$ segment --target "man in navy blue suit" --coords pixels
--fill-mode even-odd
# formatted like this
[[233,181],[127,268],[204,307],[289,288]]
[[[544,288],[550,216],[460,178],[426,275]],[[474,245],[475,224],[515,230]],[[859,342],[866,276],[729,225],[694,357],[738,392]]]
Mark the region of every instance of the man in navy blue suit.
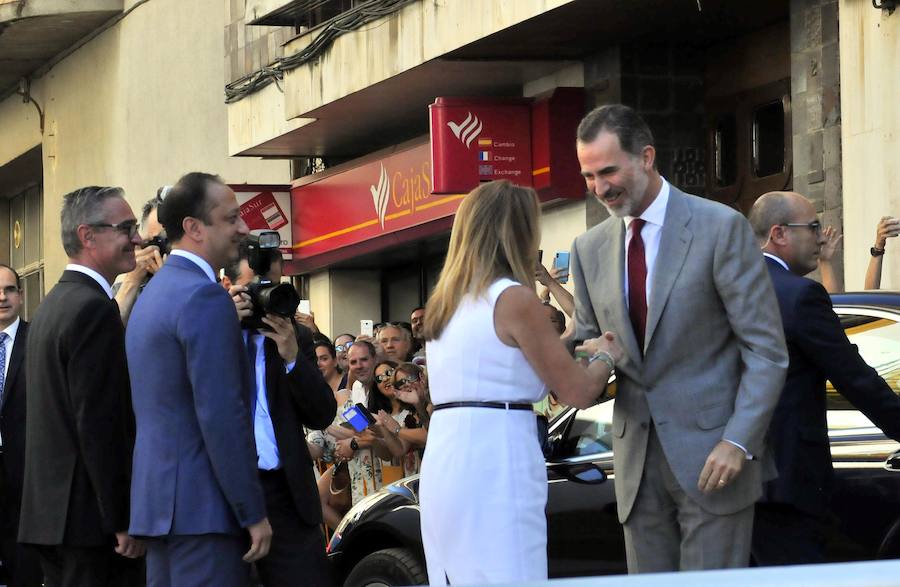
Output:
[[180,179],[159,207],[159,217],[174,247],[167,261],[145,288],[133,310],[125,336],[137,429],[132,480],[130,532],[148,538],[147,577],[149,586],[196,585],[245,586],[249,579],[249,564],[267,555],[272,535],[257,471],[257,456],[250,417],[251,374],[235,307],[227,292],[216,282],[216,271],[237,259],[239,244],[249,232],[240,216],[235,194],[217,176],[191,172]]
[[824,562],[825,515],[828,508],[833,474],[826,416],[826,380],[891,438],[900,441],[900,399],[874,369],[867,365],[846,336],[825,289],[821,284],[803,276],[815,270],[820,248],[825,241],[814,205],[801,195],[789,192],[771,192],[760,197],[753,206],[749,219],[763,251],[781,312],[790,361],[786,382],[770,426],[769,434],[779,476],[765,485],[763,499],[756,505],[752,551],[753,559],[760,565],[798,564]]

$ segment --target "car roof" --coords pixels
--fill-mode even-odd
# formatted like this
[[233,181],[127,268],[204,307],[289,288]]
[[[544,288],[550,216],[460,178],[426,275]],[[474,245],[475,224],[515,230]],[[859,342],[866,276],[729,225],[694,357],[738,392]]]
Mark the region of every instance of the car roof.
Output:
[[850,292],[836,294],[832,294],[831,298],[834,305],[847,306],[855,306],[884,307],[900,309],[900,292],[896,291],[872,290],[868,291]]

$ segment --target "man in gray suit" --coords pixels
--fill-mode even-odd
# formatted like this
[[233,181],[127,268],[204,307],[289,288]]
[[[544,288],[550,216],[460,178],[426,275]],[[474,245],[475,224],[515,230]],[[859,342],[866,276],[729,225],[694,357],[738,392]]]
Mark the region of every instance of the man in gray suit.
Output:
[[590,112],[578,126],[577,155],[589,190],[609,211],[612,217],[577,238],[570,253],[576,293],[576,339],[588,339],[608,330],[620,333],[625,357],[617,366],[618,387],[613,425],[618,516],[624,527],[628,566],[631,573],[737,567],[749,564],[754,502],[761,496],[762,483],[776,474],[763,442],[784,379],[788,361],[777,302],[748,222],[737,212],[723,205],[683,193],[662,178],[656,168],[652,135],[643,120],[628,106],[607,105]]

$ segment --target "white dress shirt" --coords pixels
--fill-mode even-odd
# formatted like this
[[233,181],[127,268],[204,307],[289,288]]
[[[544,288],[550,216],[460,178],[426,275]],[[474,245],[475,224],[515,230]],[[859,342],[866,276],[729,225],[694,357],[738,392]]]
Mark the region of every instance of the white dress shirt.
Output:
[[111,285],[102,275],[93,269],[79,264],[70,263],[66,265],[65,270],[74,271],[87,275],[96,281],[104,290],[110,299],[114,298]]
[[4,369],[4,381],[5,383],[9,370],[10,360],[13,347],[20,322],[20,318],[17,317],[15,321],[2,331],[8,335],[3,343],[5,347],[6,355],[5,353],[6,359]]
[[203,271],[212,282],[216,283],[217,281],[215,274],[210,264],[200,256],[188,251],[181,249],[173,249],[170,254],[171,255],[183,257],[191,261],[203,270]]
[[[639,217],[644,220],[645,224],[641,231],[641,237],[644,243],[646,268],[647,268],[645,291],[648,310],[650,306],[652,286],[656,260],[669,197],[670,184],[662,177],[662,185],[655,199]],[[631,227],[635,217],[627,216],[623,218],[626,230],[626,263],[624,279],[624,291],[626,303],[628,303],[629,289],[627,252],[633,233]]]
[[773,254],[767,252],[763,252],[763,255],[774,260],[786,270],[791,271],[785,261]]

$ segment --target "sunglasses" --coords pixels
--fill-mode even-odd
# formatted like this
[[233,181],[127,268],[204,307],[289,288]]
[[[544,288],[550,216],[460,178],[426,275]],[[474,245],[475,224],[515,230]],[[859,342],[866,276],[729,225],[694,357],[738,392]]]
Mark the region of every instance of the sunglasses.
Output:
[[342,352],[349,351],[349,349],[353,346],[353,342],[351,341],[341,345],[337,345],[335,348],[336,352]]
[[138,234],[139,226],[135,221],[128,220],[117,224],[101,223],[93,223],[88,225],[94,228],[106,228],[118,231],[123,234],[127,235],[129,239],[134,238],[134,236]]
[[408,384],[413,383],[419,381],[419,375],[413,374],[405,377],[399,378],[394,382],[393,387],[396,389],[401,389]]
[[381,384],[389,381],[393,377],[394,373],[394,369],[389,369],[382,374],[375,376],[375,380],[377,384]]

